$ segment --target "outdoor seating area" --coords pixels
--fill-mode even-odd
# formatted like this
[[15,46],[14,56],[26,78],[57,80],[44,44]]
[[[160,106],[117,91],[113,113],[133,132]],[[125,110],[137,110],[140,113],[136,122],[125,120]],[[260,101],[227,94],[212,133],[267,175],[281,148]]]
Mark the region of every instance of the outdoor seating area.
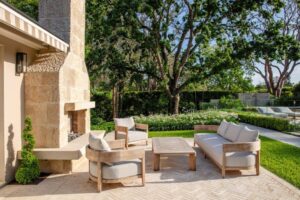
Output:
[[259,1],[215,0],[176,0],[172,1],[126,0],[103,1],[97,0],[0,0],[0,200],[82,200],[144,200],[219,200],[300,200],[300,63],[300,4],[297,0]]
[[[150,138],[147,148],[143,144],[130,146],[129,149],[143,149],[145,152],[146,169],[145,178],[145,186],[141,188],[141,178],[135,178],[123,179],[121,183],[103,183],[102,189],[102,193],[97,193],[97,184],[93,181],[88,181],[89,177],[89,161],[85,162],[71,174],[52,175],[37,185],[30,185],[26,186],[14,184],[6,186],[0,190],[0,197],[5,197],[9,199],[14,200],[22,198],[46,200],[55,199],[123,199],[127,200],[136,199],[144,199],[148,200],[159,199],[222,199],[225,197],[229,199],[263,199],[267,200],[280,199],[299,199],[300,195],[299,190],[291,186],[280,178],[263,168],[259,176],[254,175],[256,170],[231,171],[227,174],[225,179],[223,179],[219,168],[210,160],[205,158],[199,148],[194,148],[197,155],[196,161],[197,171],[190,171],[188,164],[189,156],[172,156],[168,157],[162,156],[160,164],[161,168],[158,172],[153,170],[153,158],[151,146],[152,141]],[[114,133],[104,136],[107,141],[114,140]],[[193,139],[184,139],[191,146],[193,146]]]

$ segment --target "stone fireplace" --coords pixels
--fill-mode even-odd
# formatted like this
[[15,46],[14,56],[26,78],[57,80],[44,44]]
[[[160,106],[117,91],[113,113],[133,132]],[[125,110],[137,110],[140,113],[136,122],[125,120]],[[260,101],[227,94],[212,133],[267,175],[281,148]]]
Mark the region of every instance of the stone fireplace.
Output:
[[[39,0],[39,24],[69,44],[69,51],[66,53],[50,48],[42,50],[36,55],[36,59],[27,69],[25,76],[25,114],[32,118],[33,131],[36,141],[36,147],[45,153],[44,149],[49,148],[58,151],[65,148],[69,143],[68,135],[73,132],[82,135],[90,132],[90,109],[95,107],[95,103],[90,101],[90,85],[89,78],[84,59],[85,35],[85,0]],[[70,161],[61,159],[61,161],[53,161],[53,167],[57,168],[58,165],[64,166]],[[50,161],[47,161],[47,165],[51,165]]]
[[88,110],[89,108],[93,108],[95,106],[94,102],[78,103],[66,103],[65,106],[65,112],[67,112],[69,118],[68,129],[69,136],[68,139],[69,142],[73,140],[83,134],[87,133],[90,130],[87,130],[87,121],[85,120],[88,114]]

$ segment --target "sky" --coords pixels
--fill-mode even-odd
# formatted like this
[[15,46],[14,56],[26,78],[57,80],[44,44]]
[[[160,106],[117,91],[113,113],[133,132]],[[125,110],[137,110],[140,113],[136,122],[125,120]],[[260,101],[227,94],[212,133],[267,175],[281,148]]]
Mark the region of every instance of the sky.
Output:
[[[300,80],[300,66],[297,66],[292,74],[291,79],[292,83],[298,83]],[[259,75],[255,73],[255,74],[252,78],[254,86],[255,85],[262,83],[264,83],[264,82],[260,75]]]

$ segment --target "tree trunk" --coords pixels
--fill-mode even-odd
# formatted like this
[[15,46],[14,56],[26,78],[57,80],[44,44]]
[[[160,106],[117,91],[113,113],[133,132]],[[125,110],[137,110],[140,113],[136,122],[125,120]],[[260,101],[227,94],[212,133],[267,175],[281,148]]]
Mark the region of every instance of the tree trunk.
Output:
[[112,115],[113,113],[113,118],[117,118],[119,113],[119,97],[118,84],[114,84],[112,92],[112,105],[113,111]]
[[176,94],[169,97],[169,113],[172,114],[179,114],[179,109],[180,95],[178,94]]

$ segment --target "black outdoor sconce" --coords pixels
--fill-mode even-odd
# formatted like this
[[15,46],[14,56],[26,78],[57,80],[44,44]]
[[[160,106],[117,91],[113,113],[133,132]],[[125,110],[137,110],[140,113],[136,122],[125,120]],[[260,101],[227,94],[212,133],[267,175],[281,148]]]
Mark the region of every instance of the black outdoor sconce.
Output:
[[16,55],[16,75],[20,75],[20,74],[25,72],[27,67],[27,54],[25,53],[17,52]]

